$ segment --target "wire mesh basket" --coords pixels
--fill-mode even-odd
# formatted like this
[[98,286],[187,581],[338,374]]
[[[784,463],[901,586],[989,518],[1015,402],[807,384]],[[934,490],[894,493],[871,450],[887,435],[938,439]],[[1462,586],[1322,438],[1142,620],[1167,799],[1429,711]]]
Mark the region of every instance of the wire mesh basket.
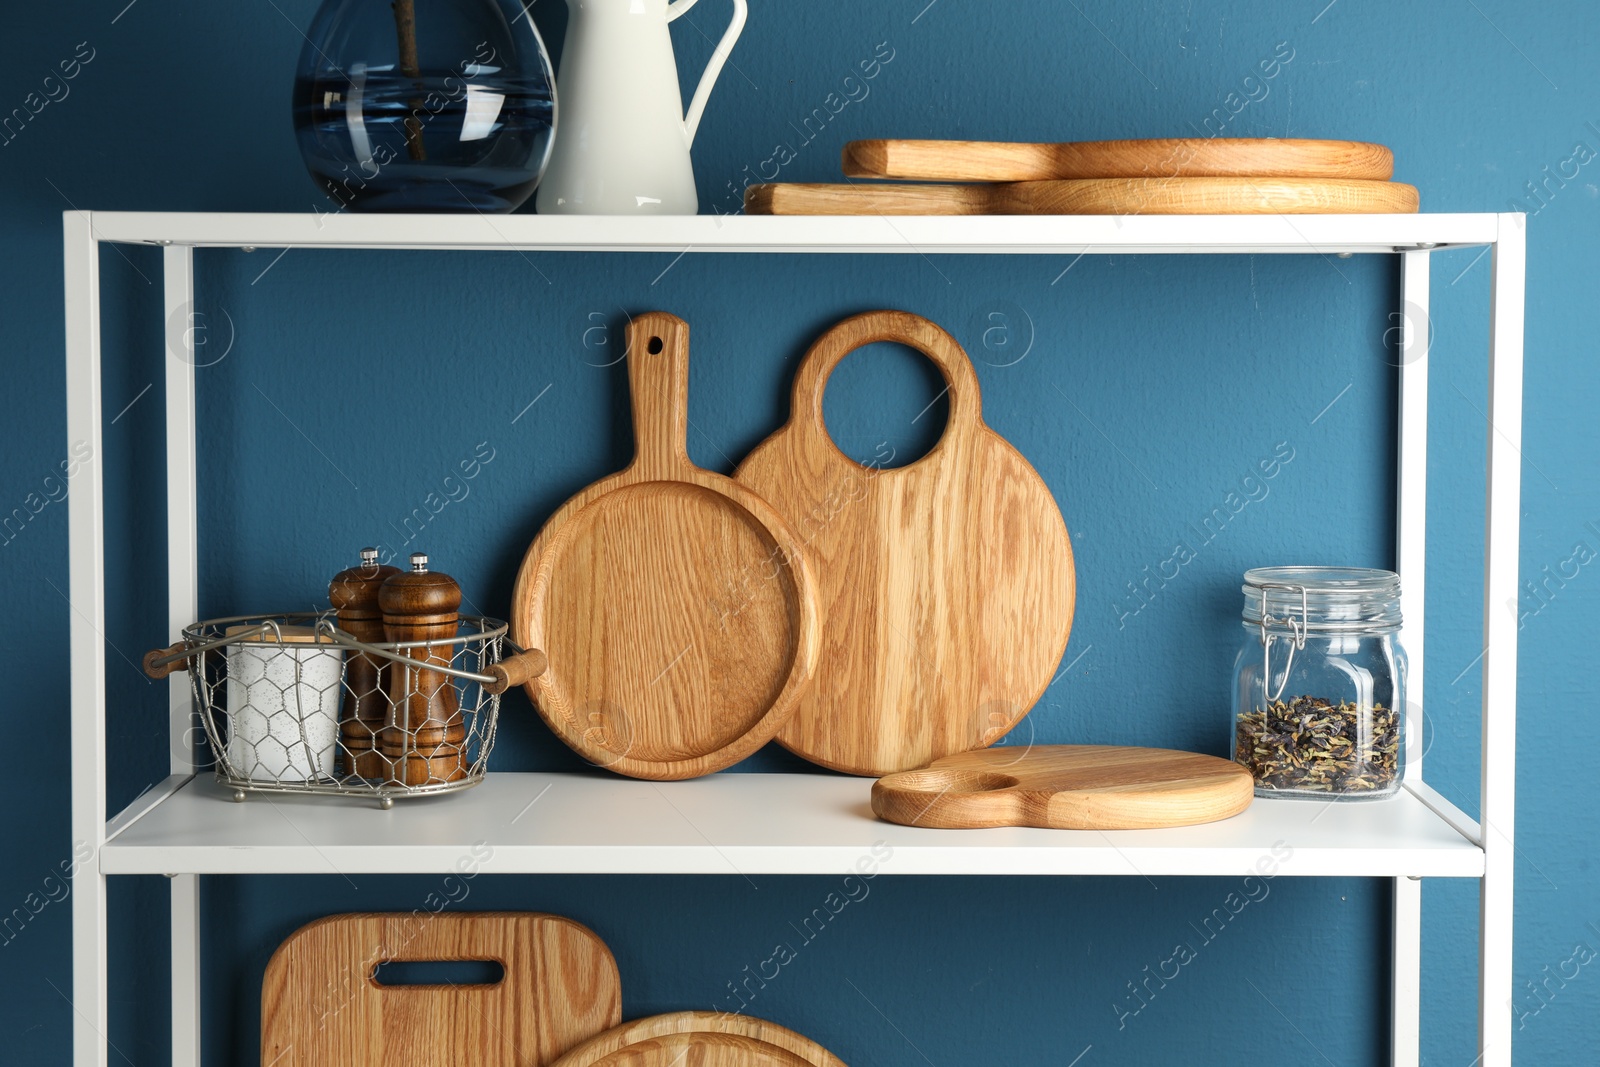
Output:
[[484,778],[495,737],[501,693],[543,671],[543,654],[517,651],[507,659],[506,623],[483,616],[462,616],[452,639],[368,644],[339,629],[331,612],[232,617],[201,622],[184,629],[180,643],[147,654],[144,667],[153,678],[186,669],[217,776],[241,802],[249,792],[332,794],[373,797],[386,809],[399,797],[447,793],[474,786]]

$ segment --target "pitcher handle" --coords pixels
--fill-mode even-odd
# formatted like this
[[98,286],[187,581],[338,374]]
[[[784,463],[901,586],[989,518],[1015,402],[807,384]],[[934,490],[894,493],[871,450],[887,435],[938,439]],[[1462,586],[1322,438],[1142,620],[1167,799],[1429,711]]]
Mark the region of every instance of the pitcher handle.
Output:
[[[714,50],[693,96],[684,121],[688,142],[692,146],[704,109],[718,77],[744,27],[747,17],[747,0],[733,0],[734,14],[728,28]],[[671,22],[687,12],[698,0],[675,0],[667,7],[667,21]]]

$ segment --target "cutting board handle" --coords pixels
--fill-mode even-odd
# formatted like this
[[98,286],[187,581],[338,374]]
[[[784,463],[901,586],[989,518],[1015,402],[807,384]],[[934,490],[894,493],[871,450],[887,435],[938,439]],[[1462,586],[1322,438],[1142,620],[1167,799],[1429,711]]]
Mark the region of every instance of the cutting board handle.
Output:
[[875,342],[892,341],[913,348],[935,363],[948,389],[949,413],[945,432],[920,463],[941,453],[952,441],[972,435],[982,427],[980,386],[970,358],[951,335],[928,319],[907,312],[883,310],[864,313],[842,320],[823,334],[809,349],[795,377],[792,419],[832,446],[832,439],[825,424],[823,402],[829,377],[838,364],[856,349]]
[[[408,985],[387,985],[376,982],[375,976],[378,966],[390,963],[406,963],[492,961],[505,968],[505,976],[488,989],[525,980],[516,968],[519,962],[504,944],[479,935],[468,921],[459,920],[456,915],[441,914],[414,920],[409,924],[392,924],[390,931],[396,936],[366,945],[367,952],[346,957],[344,963],[358,970],[360,979],[374,992],[401,991],[416,987]],[[457,988],[482,990],[487,987],[462,986]]]
[[687,455],[687,421],[689,326],[684,320],[665,312],[648,312],[632,318],[628,326],[626,352],[637,453],[629,471],[644,480],[680,479],[684,470],[695,468]]

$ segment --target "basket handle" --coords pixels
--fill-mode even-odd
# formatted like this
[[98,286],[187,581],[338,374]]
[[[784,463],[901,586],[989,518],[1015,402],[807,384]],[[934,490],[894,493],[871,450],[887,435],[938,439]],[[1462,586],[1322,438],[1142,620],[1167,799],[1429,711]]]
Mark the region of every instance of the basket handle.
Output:
[[543,650],[533,649],[506,658],[485,668],[493,681],[483,684],[484,691],[493,695],[502,694],[517,686],[522,685],[543,674],[549,663]]
[[269,620],[215,640],[194,644],[182,640],[168,647],[152,650],[143,657],[143,667],[149,677],[158,680],[168,677],[172,673],[189,669],[191,659],[198,654],[217,648],[255,638],[264,633],[271,632],[281,638],[278,622]]
[[[197,654],[258,637],[261,633],[278,629],[276,622],[268,622],[212,641],[192,645],[184,641],[148,652],[143,659],[143,668],[150,678],[160,680],[175,672],[189,669],[191,661]],[[435,665],[430,670],[481,684],[490,694],[500,694],[543,673],[547,665],[543,652],[531,650],[509,658],[501,664],[495,664],[489,674],[480,674],[455,668]],[[316,626],[318,639],[406,665],[414,665],[414,660],[396,652],[358,641],[340,631],[330,622],[324,620]],[[431,642],[407,642],[396,647],[403,648],[426,646]]]
[[180,641],[168,647],[155,649],[145,654],[142,661],[144,671],[151,679],[161,680],[176,672],[188,670],[191,653],[186,642]]

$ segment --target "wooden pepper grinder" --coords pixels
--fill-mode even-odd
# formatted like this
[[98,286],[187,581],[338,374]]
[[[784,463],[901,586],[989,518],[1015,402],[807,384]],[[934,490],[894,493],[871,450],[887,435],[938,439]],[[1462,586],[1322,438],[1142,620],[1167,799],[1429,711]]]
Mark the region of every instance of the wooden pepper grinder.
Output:
[[[387,779],[387,762],[377,750],[378,739],[389,718],[387,661],[361,653],[350,653],[345,666],[346,689],[340,714],[341,772],[367,779]],[[388,577],[401,573],[397,567],[378,564],[378,549],[369,547],[360,550],[361,565],[338,572],[329,585],[329,596],[336,613],[338,627],[361,642],[376,643],[385,639],[378,589]]]
[[[380,737],[379,751],[389,760],[391,780],[409,786],[458,780],[466,776],[465,727],[455,688],[448,674],[396,664],[390,665],[390,720]],[[381,584],[379,599],[386,642],[434,641],[440,644],[403,650],[403,654],[420,662],[450,666],[454,646],[448,643],[457,634],[461,590],[450,576],[428,570],[426,553],[411,554],[411,572],[394,574]]]

